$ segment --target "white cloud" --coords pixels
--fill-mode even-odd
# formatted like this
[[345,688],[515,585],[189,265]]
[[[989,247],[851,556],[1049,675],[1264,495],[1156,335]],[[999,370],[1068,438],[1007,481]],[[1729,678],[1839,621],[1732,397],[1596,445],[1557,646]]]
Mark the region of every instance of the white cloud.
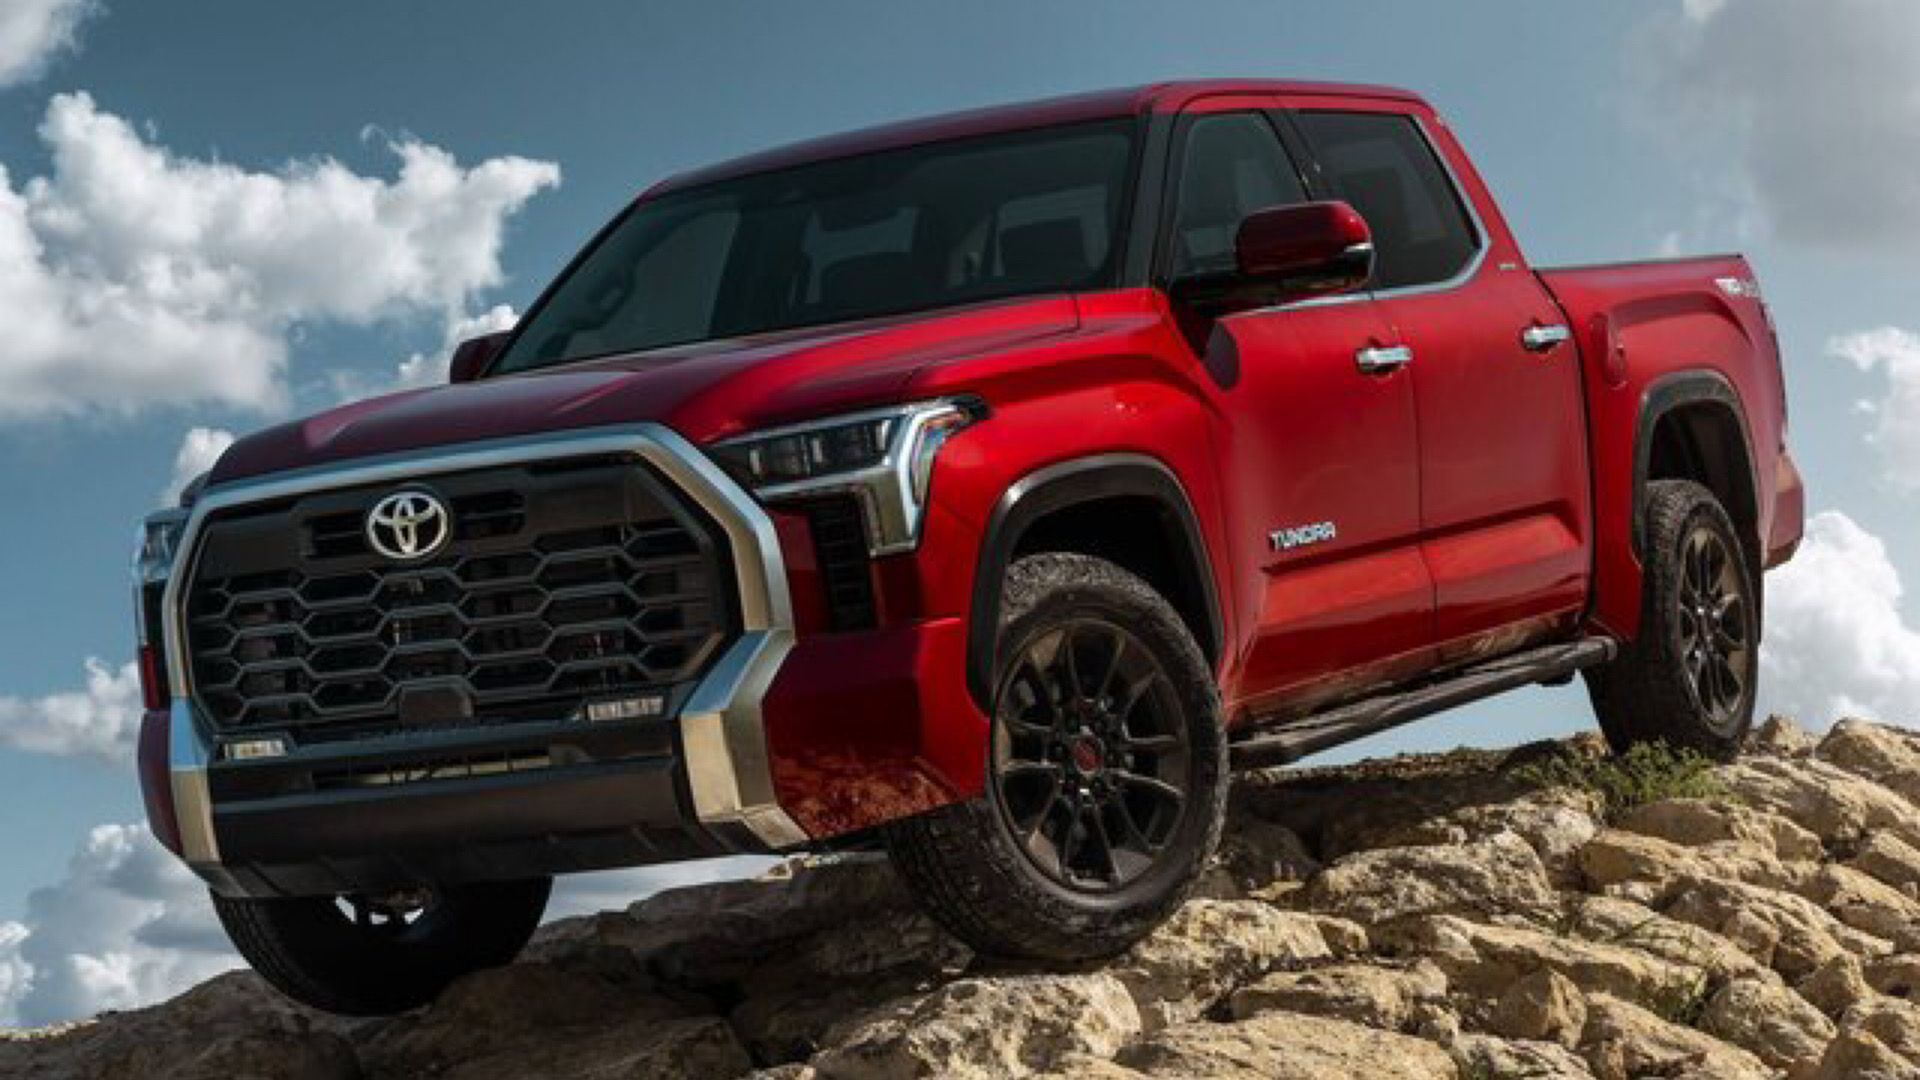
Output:
[[170,504],[176,500],[185,486],[210,469],[234,442],[236,437],[233,433],[225,430],[202,427],[194,427],[188,431],[176,453],[171,480],[162,494],[163,502]]
[[72,858],[63,880],[30,893],[24,923],[0,924],[0,1024],[35,1026],[89,1016],[102,1010],[136,1008],[164,999],[239,964],[215,918],[203,884],[150,836],[144,825],[97,826]]
[[1672,137],[1674,148],[1706,177],[1702,199],[1723,205],[1716,215],[1736,219],[1750,212],[1781,239],[1817,247],[1907,253],[1920,237],[1920,111],[1920,7],[1911,0],[1833,0],[1811,7],[1801,0],[1683,0],[1678,9],[1649,19],[1627,51],[1652,123]]
[[1768,576],[1766,640],[1762,650],[1762,710],[1792,714],[1815,728],[1849,715],[1920,727],[1920,630],[1906,622],[1901,607],[1904,586],[1883,542],[1842,513],[1829,510],[1808,520],[1804,543],[1792,562]]
[[506,220],[536,193],[559,182],[555,164],[505,156],[464,168],[446,151],[409,138],[390,144],[400,166],[393,179],[359,175],[331,158],[292,162],[270,173],[180,157],[144,138],[125,120],[100,110],[87,94],[54,97],[39,129],[52,161],[51,173],[17,186],[0,170],[0,323],[8,326],[9,348],[0,355],[0,419],[211,402],[267,410],[284,402],[287,338],[302,323],[365,324],[394,316],[464,311],[476,293],[501,282],[500,252]]
[[75,45],[79,24],[98,7],[93,0],[4,0],[0,5],[0,86],[22,83],[40,75],[54,55]]
[[1920,477],[1913,472],[1913,464],[1920,461],[1920,335],[1890,327],[1832,338],[1826,347],[1829,355],[1851,362],[1863,372],[1885,372],[1888,389],[1880,400],[1863,403],[1862,414],[1871,417],[1872,426],[1867,437],[1883,458],[1883,477],[1891,487],[1908,493],[1920,491]]
[[136,665],[130,663],[114,669],[94,658],[86,662],[87,678],[83,689],[58,692],[37,698],[0,696],[0,748],[55,755],[92,756],[131,765],[143,705]]

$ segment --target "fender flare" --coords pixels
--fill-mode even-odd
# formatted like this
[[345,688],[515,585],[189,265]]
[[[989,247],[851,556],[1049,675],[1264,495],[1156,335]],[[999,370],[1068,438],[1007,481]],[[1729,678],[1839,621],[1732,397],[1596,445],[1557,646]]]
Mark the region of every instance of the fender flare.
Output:
[[1654,381],[1642,395],[1635,432],[1631,519],[1631,539],[1634,556],[1644,562],[1646,526],[1646,489],[1648,484],[1654,435],[1662,418],[1680,408],[1701,404],[1716,405],[1725,409],[1732,415],[1739,430],[1746,474],[1756,515],[1762,504],[1750,429],[1738,392],[1722,374],[1708,369],[1693,369],[1666,375]]
[[976,565],[968,619],[967,690],[984,713],[991,715],[1002,584],[1013,554],[1027,531],[1039,520],[1070,507],[1114,497],[1136,497],[1150,499],[1161,511],[1160,526],[1175,549],[1175,569],[1182,587],[1200,600],[1199,646],[1210,661],[1217,661],[1225,634],[1208,550],[1190,499],[1175,474],[1161,462],[1144,454],[1112,453],[1064,461],[1030,472],[1009,486],[996,503],[986,525]]

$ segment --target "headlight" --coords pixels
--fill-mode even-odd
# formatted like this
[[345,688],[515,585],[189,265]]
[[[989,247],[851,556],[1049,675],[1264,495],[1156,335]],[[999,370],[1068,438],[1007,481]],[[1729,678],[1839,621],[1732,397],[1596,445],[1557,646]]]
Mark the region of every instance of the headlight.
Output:
[[918,543],[921,520],[929,493],[933,462],[941,446],[955,433],[974,422],[983,410],[977,403],[942,400],[854,414],[750,434],[716,444],[708,451],[720,465],[763,500],[776,501],[826,493],[851,493],[862,503],[871,555],[880,555],[910,550]]

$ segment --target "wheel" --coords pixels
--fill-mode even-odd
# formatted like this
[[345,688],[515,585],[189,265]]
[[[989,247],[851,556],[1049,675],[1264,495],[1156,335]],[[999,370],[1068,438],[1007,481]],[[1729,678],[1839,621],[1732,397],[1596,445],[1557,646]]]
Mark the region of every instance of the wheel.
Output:
[[1752,722],[1757,682],[1760,617],[1754,570],[1728,514],[1709,490],[1691,481],[1652,482],[1646,508],[1644,592],[1639,636],[1611,663],[1588,674],[1589,691],[1603,731],[1616,753],[1641,743],[1661,742],[1723,760],[1736,756]]
[[996,956],[1071,961],[1111,956],[1146,934],[1179,907],[1219,841],[1228,784],[1226,744],[1212,671],[1176,611],[1143,581],[1108,562],[1074,554],[1043,554],[1020,559],[1009,571],[1004,587],[987,775],[983,797],[898,823],[885,832],[891,858],[926,910],[976,950]]
[[425,1005],[458,976],[511,962],[532,935],[545,909],[552,879],[542,878],[527,881],[471,885],[373,900],[365,897],[260,899],[213,897],[216,913],[239,953],[275,988],[301,1003],[335,1014],[361,1016],[390,1015]]

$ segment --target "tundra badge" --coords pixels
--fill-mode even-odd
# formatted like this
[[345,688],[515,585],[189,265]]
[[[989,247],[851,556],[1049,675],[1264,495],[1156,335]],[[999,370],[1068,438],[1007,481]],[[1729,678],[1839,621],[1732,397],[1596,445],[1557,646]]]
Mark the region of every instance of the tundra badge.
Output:
[[1335,523],[1328,521],[1279,529],[1269,533],[1269,545],[1274,552],[1286,552],[1298,548],[1330,542],[1337,538],[1337,529]]

